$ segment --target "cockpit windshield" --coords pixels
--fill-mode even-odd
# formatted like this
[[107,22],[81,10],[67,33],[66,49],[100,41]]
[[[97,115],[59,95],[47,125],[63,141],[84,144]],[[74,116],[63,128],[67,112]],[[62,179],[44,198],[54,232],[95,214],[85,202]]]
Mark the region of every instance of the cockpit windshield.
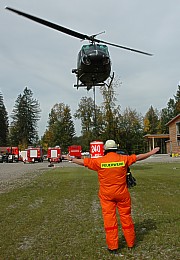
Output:
[[88,45],[84,45],[83,44],[82,49],[86,55],[87,54],[91,51],[96,50],[97,50],[105,52],[108,56],[109,55],[108,48],[106,45],[98,44],[90,44]]

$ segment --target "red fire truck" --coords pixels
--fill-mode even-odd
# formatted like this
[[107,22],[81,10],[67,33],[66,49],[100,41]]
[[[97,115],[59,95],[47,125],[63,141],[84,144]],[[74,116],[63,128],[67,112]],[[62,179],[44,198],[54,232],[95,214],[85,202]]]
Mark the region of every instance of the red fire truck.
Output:
[[9,163],[10,162],[18,162],[19,160],[19,148],[17,147],[0,147],[0,162],[5,162]]
[[72,145],[68,147],[68,152],[70,156],[76,158],[80,159],[81,158],[82,148],[80,145]]
[[28,162],[30,163],[39,162],[43,162],[43,156],[42,147],[34,147],[36,148],[28,147],[30,148],[26,149],[27,153],[27,160],[24,160],[24,163]]
[[52,162],[59,163],[62,161],[62,155],[60,146],[56,146],[54,147],[49,147],[47,153],[47,157],[49,162],[52,163]]
[[8,159],[9,161],[14,162],[18,162],[19,160],[19,148],[17,147],[7,147],[8,155],[9,153]]

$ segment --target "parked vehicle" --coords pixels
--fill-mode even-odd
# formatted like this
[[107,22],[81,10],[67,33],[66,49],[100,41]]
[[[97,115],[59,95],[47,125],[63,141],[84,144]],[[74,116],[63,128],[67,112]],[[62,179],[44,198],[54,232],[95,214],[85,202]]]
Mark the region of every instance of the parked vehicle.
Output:
[[60,146],[57,146],[53,147],[49,147],[47,153],[47,157],[49,162],[52,163],[60,163],[62,160],[62,154]]
[[19,148],[17,147],[7,147],[8,157],[8,162],[18,162],[19,160]]
[[81,156],[82,151],[82,147],[79,145],[72,145],[68,147],[68,152],[71,157],[80,159],[82,155]]
[[34,147],[36,148],[28,147],[30,148],[26,149],[27,153],[27,160],[24,160],[24,163],[28,162],[31,163],[39,162],[43,162],[43,156],[42,147]]
[[0,160],[1,164],[3,162],[9,163],[18,162],[19,160],[19,148],[17,147],[0,147]]

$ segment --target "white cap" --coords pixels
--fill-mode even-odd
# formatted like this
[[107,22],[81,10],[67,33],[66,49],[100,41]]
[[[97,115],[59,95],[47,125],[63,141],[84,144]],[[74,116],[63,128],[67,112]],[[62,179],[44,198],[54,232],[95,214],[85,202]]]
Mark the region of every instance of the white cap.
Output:
[[105,142],[104,149],[106,150],[117,149],[117,145],[114,140],[108,140]]

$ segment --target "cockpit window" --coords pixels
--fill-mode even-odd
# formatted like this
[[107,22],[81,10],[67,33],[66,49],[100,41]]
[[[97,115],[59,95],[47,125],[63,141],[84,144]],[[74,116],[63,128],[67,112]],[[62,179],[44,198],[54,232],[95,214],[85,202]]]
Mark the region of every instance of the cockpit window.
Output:
[[92,51],[95,49],[98,50],[102,50],[103,51],[108,55],[109,55],[108,48],[106,45],[98,44],[93,45],[95,44],[90,44],[88,45],[84,45],[83,44],[82,49],[85,54],[87,54],[87,52]]
[[108,47],[105,45],[99,45],[99,48],[106,52],[107,54],[108,52]]

